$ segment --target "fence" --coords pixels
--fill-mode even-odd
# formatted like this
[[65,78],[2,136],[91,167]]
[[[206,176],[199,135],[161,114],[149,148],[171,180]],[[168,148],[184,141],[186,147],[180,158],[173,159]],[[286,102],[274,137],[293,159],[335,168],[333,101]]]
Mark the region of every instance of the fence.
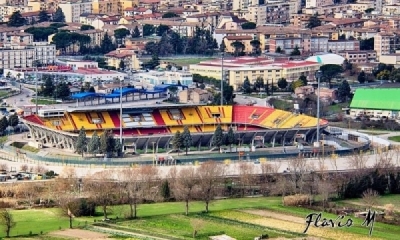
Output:
[[[64,166],[83,167],[126,167],[136,165],[149,165],[154,164],[153,157],[112,158],[87,158],[66,156],[52,157],[41,156],[37,154],[10,146],[3,146],[3,149],[12,155],[3,155],[0,158],[11,161],[15,161],[29,163],[40,163]],[[364,151],[369,149],[369,144],[367,144],[356,148],[343,150],[339,150],[332,152],[327,149],[325,153],[312,151],[298,151],[282,153],[273,153],[266,151],[249,152],[242,155],[238,153],[226,154],[208,154],[205,156],[188,156],[184,155],[180,156],[174,156],[176,163],[182,165],[193,164],[210,160],[227,162],[241,160],[251,161],[262,160],[278,160],[298,157],[301,156],[308,158],[316,157],[320,153],[328,155],[333,154],[336,156],[345,156],[350,155],[356,152]]]

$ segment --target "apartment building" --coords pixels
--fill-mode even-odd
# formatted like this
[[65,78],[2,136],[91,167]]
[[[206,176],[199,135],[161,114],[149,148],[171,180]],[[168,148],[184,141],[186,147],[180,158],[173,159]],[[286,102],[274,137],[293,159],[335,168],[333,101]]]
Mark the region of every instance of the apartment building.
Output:
[[335,40],[329,40],[328,43],[327,49],[333,53],[338,53],[341,51],[359,51],[360,49],[360,42],[357,40],[339,40],[333,41]]
[[290,2],[279,1],[277,2],[268,2],[267,4],[261,5],[249,6],[246,15],[246,19],[249,21],[254,22],[258,25],[271,24],[284,24],[289,22],[290,18]]
[[123,15],[125,9],[137,6],[139,6],[139,1],[137,0],[93,0],[92,3],[92,12],[96,14],[118,14]]
[[32,64],[35,59],[35,49],[31,47],[17,45],[9,44],[4,44],[3,47],[0,47],[0,69],[12,69],[17,68],[32,67]]
[[351,6],[348,4],[335,4],[337,5],[322,6],[315,8],[304,8],[302,12],[304,14],[313,15],[317,14],[321,16],[324,16],[333,15],[334,13],[348,11],[346,10],[351,10]]
[[142,72],[137,75],[138,79],[139,77],[140,82],[153,85],[153,86],[157,85],[168,84],[178,84],[179,81],[182,85],[189,85],[193,84],[193,76],[190,72],[184,71],[149,71],[147,72]]
[[374,51],[342,51],[337,54],[348,60],[350,63],[355,64],[360,64],[367,63],[376,59],[376,52]]
[[232,3],[232,10],[237,11],[247,11],[249,6],[252,6],[259,5],[259,1],[257,0],[233,0]]
[[397,35],[393,33],[388,33],[382,32],[378,33],[374,36],[374,49],[376,52],[378,60],[382,55],[386,55],[394,53],[396,49],[399,45],[399,39]]
[[137,53],[135,50],[127,49],[121,49],[121,48],[106,54],[105,57],[108,66],[112,66],[119,70],[120,66],[120,62],[123,61],[125,66],[126,71],[127,70],[137,70],[141,68],[141,66],[142,62],[138,59]]
[[[161,20],[137,20],[138,23],[143,26],[146,24],[155,25],[153,26],[165,25],[169,26],[171,30],[175,31],[177,33],[182,36],[185,36],[190,37],[194,35],[196,28],[197,27],[202,27],[202,23],[196,22],[189,22],[177,21],[165,20],[159,19]],[[210,25],[206,26],[204,26],[204,29],[208,30],[212,30]]]
[[396,15],[398,16],[400,12],[400,5],[396,4],[394,5],[385,5],[382,7],[382,11],[381,14],[384,15],[394,16]]
[[278,48],[285,53],[289,53],[294,50],[297,46],[301,52],[303,47],[302,39],[300,38],[273,38],[275,39],[270,39],[269,44],[269,52],[274,53],[275,53]]
[[1,5],[0,6],[0,22],[7,22],[6,16],[9,16],[13,14],[14,12],[19,11],[21,12],[19,13],[32,12],[34,7],[22,5],[9,5],[3,4]]
[[254,38],[250,36],[226,36],[224,39],[224,43],[226,47],[226,52],[230,53],[234,53],[235,51],[234,42],[240,42],[242,43],[244,47],[243,52],[247,53],[251,53],[253,48],[251,44],[251,42]]
[[329,38],[324,36],[314,36],[312,37],[305,38],[304,37],[302,47],[303,45],[303,51],[308,53],[323,52],[327,52],[328,50],[328,46]]
[[[224,73],[225,79],[227,79],[230,85],[232,85],[235,90],[239,89],[243,84],[243,82],[247,77],[253,84],[259,76],[266,80],[268,80],[270,84],[275,83],[282,77],[288,79],[289,82],[298,79],[301,75],[305,75],[309,79],[314,79],[315,71],[319,69],[320,64],[316,62],[304,61],[274,61],[270,59],[259,57],[241,57],[224,61]],[[217,59],[218,60],[213,60],[201,62],[198,64],[190,65],[190,72],[193,74],[199,74],[203,76],[213,77],[217,79],[221,79],[221,61]]]
[[306,8],[316,8],[328,6],[334,5],[334,4],[333,0],[306,0]]
[[65,16],[66,23],[67,22],[74,22],[79,23],[81,14],[88,13],[92,13],[92,3],[89,1],[79,1],[77,2],[68,2],[60,3],[59,6],[62,10]]

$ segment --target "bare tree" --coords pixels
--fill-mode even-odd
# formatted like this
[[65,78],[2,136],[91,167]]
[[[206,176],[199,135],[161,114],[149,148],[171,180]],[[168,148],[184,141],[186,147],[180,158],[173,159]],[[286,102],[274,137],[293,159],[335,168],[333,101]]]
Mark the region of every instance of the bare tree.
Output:
[[348,163],[349,167],[355,170],[359,173],[361,171],[365,169],[366,169],[366,163],[367,159],[364,153],[360,152],[356,152],[348,158]]
[[307,172],[307,170],[308,166],[306,161],[303,156],[299,156],[297,157],[289,160],[289,168],[291,180],[292,181],[297,193],[303,193],[304,181],[304,176]]
[[239,180],[242,186],[242,196],[244,196],[248,190],[249,185],[250,186],[250,190],[252,185],[254,183],[255,177],[254,175],[255,171],[254,164],[252,163],[242,162],[237,165],[238,167]]
[[334,192],[334,188],[330,182],[331,181],[329,181],[325,179],[320,179],[318,182],[318,192],[320,195],[322,199],[322,202],[324,209],[326,204],[329,201],[330,197],[330,195]]
[[208,212],[209,210],[209,204],[211,200],[215,197],[215,187],[219,179],[219,178],[223,177],[224,173],[224,165],[216,163],[217,162],[212,161],[208,161],[202,164],[201,164],[197,171],[199,182],[198,186],[200,190],[199,195],[200,199],[202,199],[205,203],[205,211]]
[[7,239],[9,236],[10,238],[10,232],[12,228],[16,226],[16,222],[15,222],[11,213],[10,210],[6,209],[0,209],[0,225],[1,223],[4,227],[6,234]]
[[191,225],[193,230],[193,238],[196,238],[198,233],[204,226],[204,221],[201,219],[193,218],[195,219],[191,219],[190,222]]
[[6,163],[2,163],[1,165],[0,163],[0,170],[3,171],[8,171],[8,165]]
[[112,172],[106,171],[102,171],[90,177],[86,183],[86,187],[89,191],[91,196],[95,201],[102,208],[104,219],[108,219],[108,215],[107,210],[109,206],[113,204],[115,200],[115,194],[116,184],[114,179],[112,179]]
[[130,169],[125,169],[122,171],[123,187],[125,191],[129,206],[130,206],[130,212],[129,217],[132,219],[137,217],[137,207],[141,200],[142,200],[141,196],[140,185],[141,183],[139,182],[138,173],[139,172],[137,168],[128,168]]
[[267,193],[267,191],[271,191],[271,188],[275,185],[270,183],[275,183],[278,177],[278,173],[282,163],[281,161],[277,161],[273,163],[262,163],[261,165],[262,181],[261,183],[264,193]]
[[379,193],[376,191],[372,189],[368,189],[364,191],[362,195],[362,202],[370,209],[374,206],[378,205],[379,201]]
[[196,186],[196,173],[195,168],[191,167],[187,167],[189,168],[184,168],[179,171],[178,178],[176,183],[174,186],[174,194],[177,200],[181,200],[185,202],[185,214],[188,215],[189,211],[189,201],[192,200],[194,187]]
[[161,199],[161,196],[159,192],[159,172],[157,167],[149,165],[144,165],[139,168],[138,175],[138,180],[143,184],[139,185],[141,186],[140,190],[143,197],[144,198],[148,200],[157,201]]
[[29,167],[28,166],[27,164],[24,164],[20,166],[20,170],[23,172],[27,172]]

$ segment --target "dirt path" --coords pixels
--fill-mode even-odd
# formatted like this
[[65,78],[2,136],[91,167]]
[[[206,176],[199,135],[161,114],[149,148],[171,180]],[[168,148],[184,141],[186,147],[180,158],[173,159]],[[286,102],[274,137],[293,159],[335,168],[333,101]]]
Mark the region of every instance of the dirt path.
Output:
[[288,221],[297,223],[304,224],[305,221],[304,218],[287,215],[280,213],[273,212],[264,210],[240,210],[243,212],[255,215],[257,215],[265,217],[272,218],[280,220]]
[[123,234],[121,235],[126,235],[134,237],[134,236],[146,238],[154,240],[169,240],[165,238],[156,237],[150,236],[152,235],[147,235],[131,232],[120,230],[110,228],[94,226],[94,227],[92,228],[97,229],[101,231],[104,231],[109,232],[107,231]]
[[[354,205],[359,206],[365,207],[365,204],[359,202],[349,201],[343,201],[343,202]],[[374,206],[374,208],[377,208],[383,210],[386,208],[383,206],[377,205],[379,206]],[[400,212],[400,208],[394,208],[393,210],[397,212]]]
[[65,237],[73,239],[87,240],[106,239],[111,239],[113,238],[109,238],[107,234],[90,231],[86,230],[76,229],[65,229],[67,230],[62,230],[50,233],[49,235],[63,237]]

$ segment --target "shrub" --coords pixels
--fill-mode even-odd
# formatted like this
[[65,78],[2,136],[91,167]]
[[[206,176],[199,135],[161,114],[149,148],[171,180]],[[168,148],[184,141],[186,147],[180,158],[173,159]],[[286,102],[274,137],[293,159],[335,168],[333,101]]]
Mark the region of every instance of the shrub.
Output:
[[309,195],[301,194],[297,194],[293,195],[285,196],[283,200],[285,206],[300,206],[309,205],[311,201],[311,197]]
[[387,216],[389,216],[393,215],[394,211],[394,205],[392,204],[385,204],[384,207],[385,211],[384,211]]

